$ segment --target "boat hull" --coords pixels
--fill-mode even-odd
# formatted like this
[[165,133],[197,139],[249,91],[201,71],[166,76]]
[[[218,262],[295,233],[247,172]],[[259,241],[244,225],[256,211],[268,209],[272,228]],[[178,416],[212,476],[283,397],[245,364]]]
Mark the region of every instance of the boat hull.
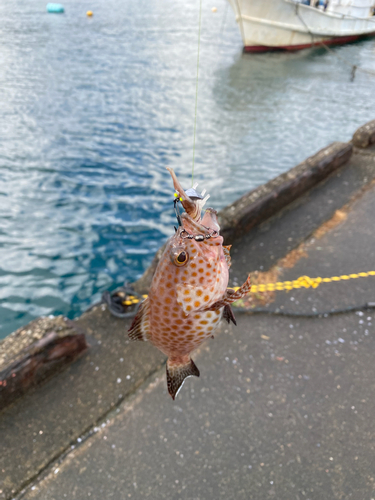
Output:
[[322,42],[326,45],[337,45],[344,44],[357,41],[371,36],[375,36],[375,31],[365,35],[358,35],[338,37],[334,37],[329,39],[321,40],[319,42],[296,45],[277,46],[253,45],[248,46],[244,46],[244,52],[257,53],[261,52],[278,51],[295,51],[323,45]]
[[244,51],[249,52],[258,52],[270,50],[298,50],[318,45],[322,42],[328,45],[345,43],[357,40],[361,38],[375,35],[375,17],[370,17],[370,4],[368,8],[368,16],[360,18],[331,11],[327,12],[317,8],[305,5],[289,0],[228,0],[234,11],[239,25],[244,45]]

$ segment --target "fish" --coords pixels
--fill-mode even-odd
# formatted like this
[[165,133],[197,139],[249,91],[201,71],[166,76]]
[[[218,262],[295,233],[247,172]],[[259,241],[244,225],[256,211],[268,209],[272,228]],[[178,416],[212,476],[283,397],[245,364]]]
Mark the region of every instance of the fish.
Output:
[[168,241],[154,274],[148,296],[141,304],[128,333],[130,340],[149,341],[167,356],[166,371],[168,391],[174,401],[186,378],[201,375],[190,355],[205,341],[212,336],[222,319],[237,324],[230,304],[243,297],[251,289],[250,274],[242,286],[236,291],[228,288],[230,260],[230,246],[224,246],[216,211],[212,208],[207,208],[202,219],[202,210],[210,195],[198,194],[195,186],[185,191],[180,184],[174,171],[168,167],[176,193],[175,205],[180,202],[185,211],[181,214],[177,212],[178,227]]

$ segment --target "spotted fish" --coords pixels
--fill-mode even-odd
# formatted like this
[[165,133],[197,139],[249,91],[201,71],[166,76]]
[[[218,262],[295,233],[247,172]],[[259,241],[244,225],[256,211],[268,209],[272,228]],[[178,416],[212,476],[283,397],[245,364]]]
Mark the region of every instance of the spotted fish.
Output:
[[199,376],[199,370],[189,355],[207,339],[212,336],[222,318],[236,323],[230,304],[245,295],[250,289],[250,278],[236,291],[227,289],[230,263],[229,247],[224,247],[215,209],[208,208],[201,220],[201,211],[208,198],[199,195],[193,196],[196,192],[192,189],[184,191],[172,169],[168,168],[172,177],[177,196],[185,210],[178,218],[180,224],[174,235],[169,240],[155,272],[147,299],[143,301],[129,331],[129,337],[133,340],[149,341],[168,357],[166,369],[168,391],[174,400],[185,379],[190,376]]

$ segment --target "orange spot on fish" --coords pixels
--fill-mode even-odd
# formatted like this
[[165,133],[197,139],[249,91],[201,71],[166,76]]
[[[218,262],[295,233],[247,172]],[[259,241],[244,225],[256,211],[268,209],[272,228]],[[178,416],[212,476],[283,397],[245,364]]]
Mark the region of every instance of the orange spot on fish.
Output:
[[196,307],[196,308],[200,307],[201,303],[199,301],[195,301],[194,303],[194,307]]
[[192,277],[197,277],[197,273],[195,272],[193,272],[192,275]]
[[196,294],[199,298],[203,293],[203,291],[198,289],[196,292]]
[[189,304],[186,308],[187,311],[191,311],[192,309],[192,308]]
[[165,299],[165,303],[167,304],[171,304],[172,301],[170,297],[166,297]]
[[193,268],[196,268],[196,264],[195,263],[191,263],[190,267],[191,265],[191,268],[195,269]]
[[200,324],[203,325],[207,325],[208,323],[208,321],[204,320],[200,321]]
[[204,301],[207,302],[209,301],[209,297],[207,294],[204,298]]
[[184,297],[184,302],[191,302],[192,298],[190,297]]

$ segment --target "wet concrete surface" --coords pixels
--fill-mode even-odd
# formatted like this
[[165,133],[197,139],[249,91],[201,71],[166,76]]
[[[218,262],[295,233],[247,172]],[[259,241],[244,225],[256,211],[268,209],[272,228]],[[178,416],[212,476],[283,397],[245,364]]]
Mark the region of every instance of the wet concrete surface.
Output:
[[[290,269],[285,269],[282,274],[282,280],[288,280],[295,279],[302,275],[307,275],[313,278],[318,276],[325,277],[339,276],[362,272],[375,271],[374,219],[375,215],[375,189],[371,189],[363,195],[348,212],[346,221],[338,225],[320,238],[309,240],[306,245],[307,257],[301,259]],[[318,290],[308,289],[294,290],[288,294],[289,301],[286,305],[285,297],[278,294],[272,308],[282,306],[292,311],[311,312],[338,310],[354,306],[360,307],[368,303],[375,303],[375,276],[336,282],[320,285]]]
[[235,286],[243,282],[248,272],[259,270],[265,271],[275,265],[277,261],[308,238],[318,227],[332,217],[337,209],[339,209],[344,205],[375,177],[375,152],[370,148],[363,152],[356,151],[348,163],[317,186],[266,222],[245,234],[243,238],[234,244],[231,251],[233,262],[230,275],[231,284]]
[[[370,500],[375,497],[375,426],[374,411],[375,389],[375,366],[373,359],[375,336],[375,311],[360,310],[326,317],[282,317],[275,315],[237,314],[238,327],[223,327],[222,332],[203,346],[194,357],[202,377],[188,379],[174,403],[167,393],[164,368],[152,376],[98,425],[90,436],[50,466],[19,498],[47,500],[79,499],[83,498],[203,500],[208,498],[245,499],[320,500],[341,499]],[[375,190],[371,189],[353,204],[345,220],[318,240],[310,242],[307,256],[283,273],[283,279],[293,279],[301,275],[327,276],[375,269],[373,221],[375,217]],[[375,277],[370,277],[334,284],[322,285],[316,289],[279,292],[271,307],[302,313],[359,305],[375,298]],[[136,344],[132,356],[143,361],[151,352],[147,344]],[[246,256],[245,242],[239,242],[239,254]],[[296,222],[304,208],[301,204],[295,212]],[[282,233],[278,230],[272,234],[275,242]],[[288,228],[294,229],[291,210]],[[252,262],[253,254],[248,246],[248,261]],[[310,215],[314,215],[314,204],[310,204]],[[268,248],[273,241],[270,230]]]
[[218,338],[209,342],[195,358],[201,372],[201,379],[188,379],[174,404],[166,391],[164,370],[146,387],[120,408],[96,434],[68,455],[60,464],[56,463],[46,477],[23,497],[28,499],[53,500],[90,498],[95,499],[205,499],[209,498],[252,499],[370,499],[375,493],[374,454],[375,450],[374,387],[375,367],[373,361],[374,329],[366,317],[351,314],[321,319],[297,319],[274,317],[238,317],[238,328],[222,332]]
[[86,332],[90,348],[86,354],[67,369],[44,384],[37,387],[0,413],[0,499],[11,498],[54,459],[66,451],[87,430],[93,427],[101,418],[130,394],[154,371],[158,369],[164,361],[164,356],[150,345],[144,345],[143,357],[138,356],[137,344],[128,342],[127,331],[131,320],[121,321],[110,316],[103,305],[81,317],[77,322],[80,328]]

